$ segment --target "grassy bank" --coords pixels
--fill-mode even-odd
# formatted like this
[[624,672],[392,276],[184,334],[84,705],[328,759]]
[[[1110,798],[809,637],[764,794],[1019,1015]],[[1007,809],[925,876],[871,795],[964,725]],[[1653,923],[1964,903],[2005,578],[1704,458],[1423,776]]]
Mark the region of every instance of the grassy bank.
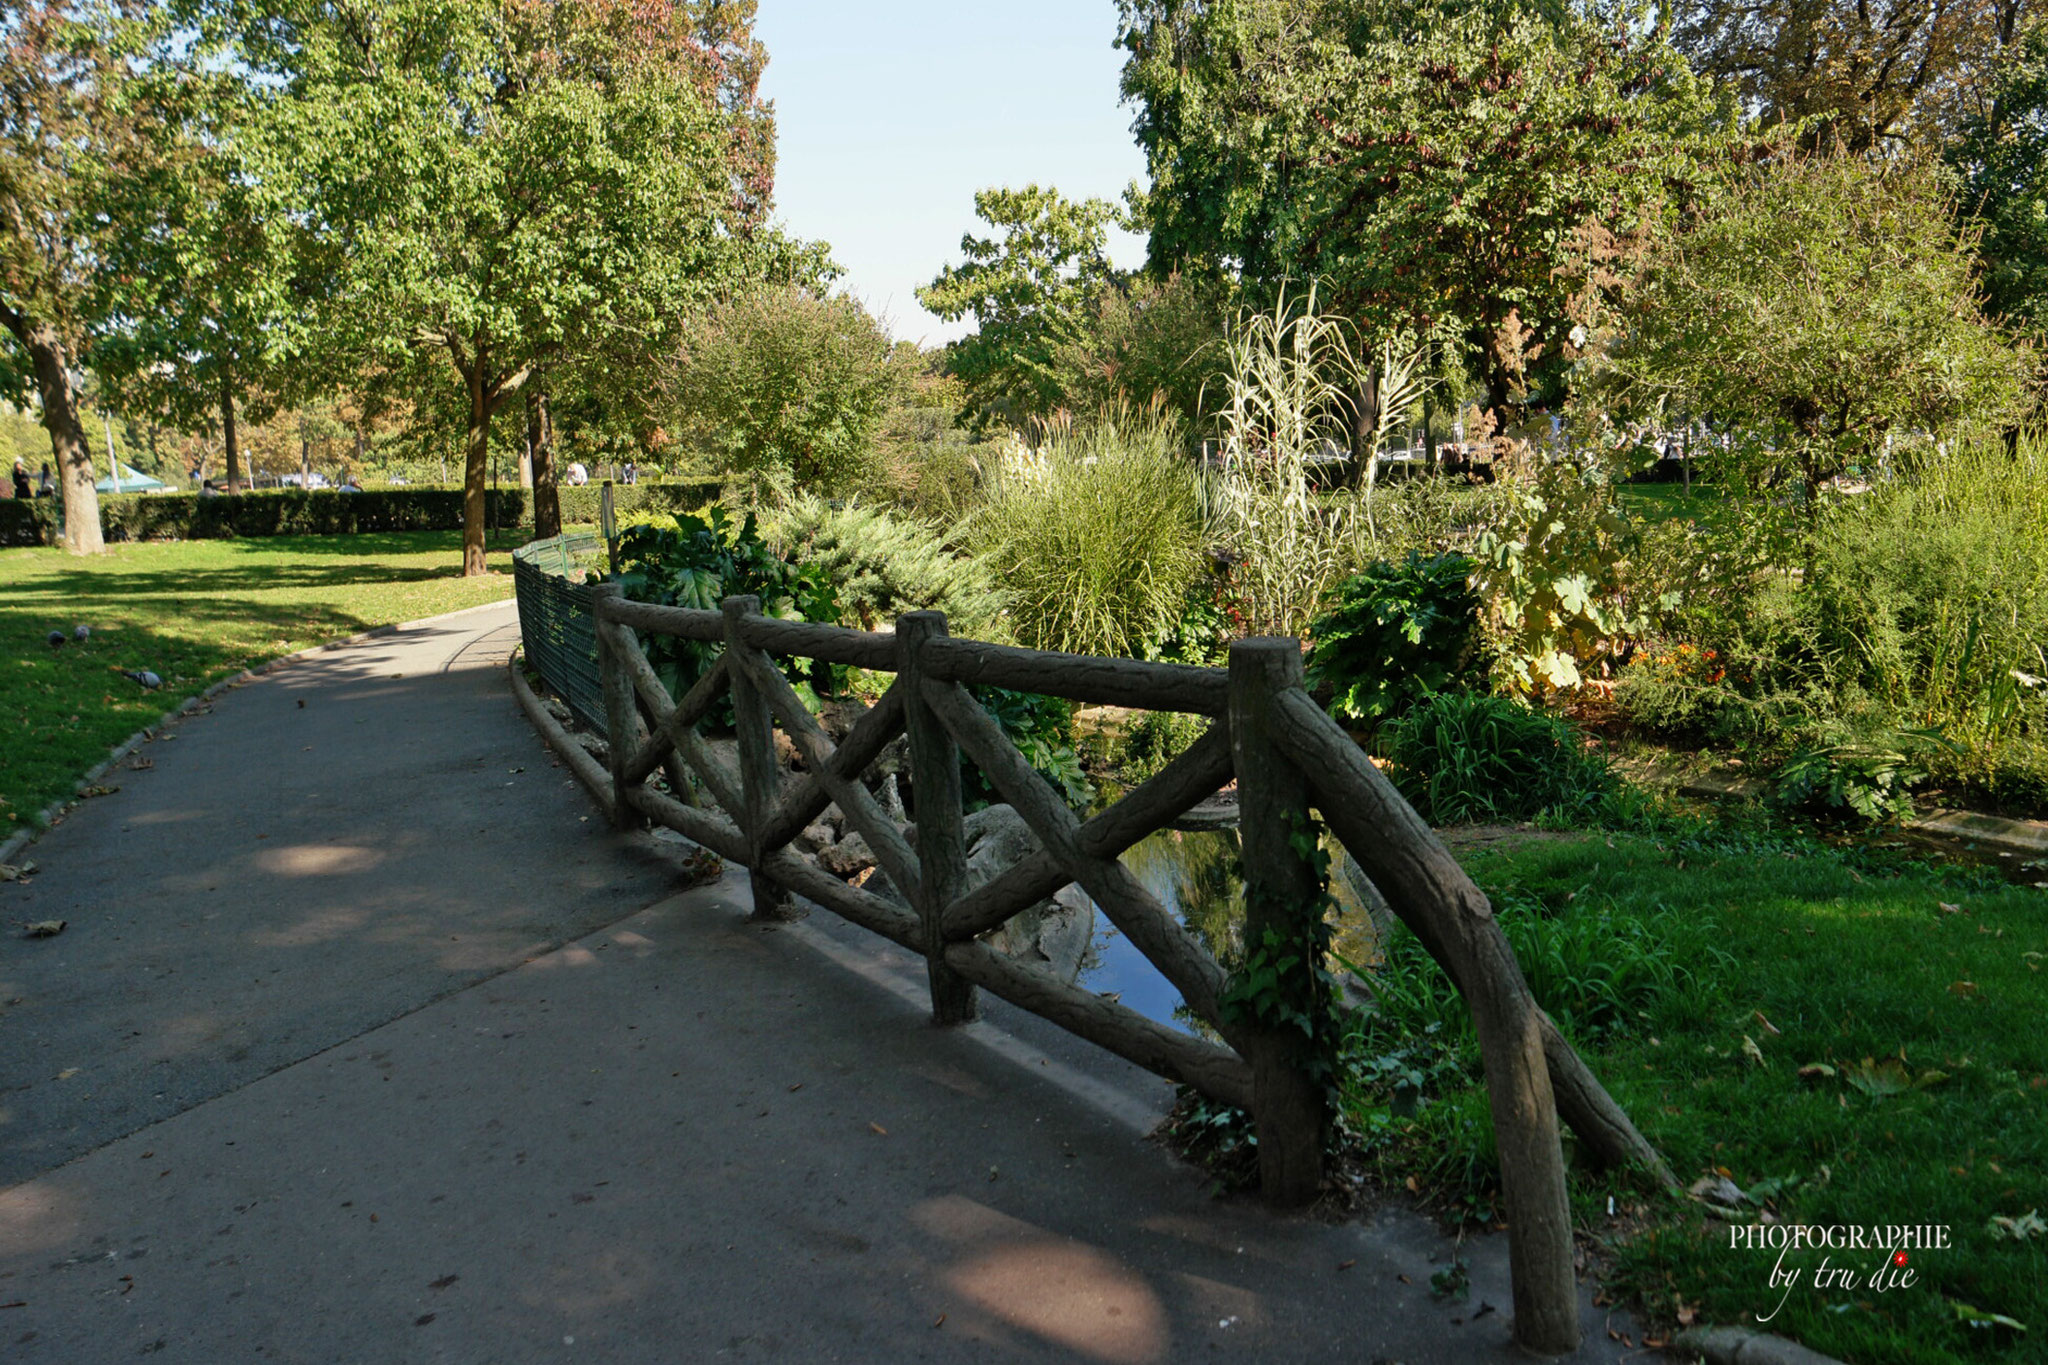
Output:
[[[461,579],[458,531],[121,544],[94,558],[71,557],[56,549],[0,550],[0,749],[0,835],[32,819],[47,803],[70,793],[78,777],[126,737],[193,692],[259,661],[376,626],[428,616],[511,596],[509,538],[494,543],[489,578]],[[165,680],[160,692],[147,692],[114,670],[153,670]],[[68,643],[53,650],[44,639],[53,628],[65,632]],[[79,623],[92,628],[83,644],[67,639]]]
[[[1654,1195],[1586,1171],[1574,1179],[1579,1226],[1605,1246],[1612,1286],[1639,1299],[1665,1328],[1689,1321],[1759,1325],[1855,1363],[2048,1359],[2048,1227],[2030,1233],[2029,1212],[2048,1214],[2048,1039],[2041,1008],[2048,977],[2048,901],[2040,890],[1903,862],[1891,865],[1783,836],[1664,838],[1574,835],[1471,856],[1472,871],[1493,897],[1536,992],[1685,1183],[1724,1177],[1744,1194],[1732,1219],[1693,1199]],[[1490,1220],[1495,1214],[1490,1127],[1463,1008],[1429,981],[1413,943],[1396,943],[1389,1020],[1368,1033],[1353,1113],[1386,1177],[1415,1180],[1454,1212]],[[1829,1268],[1854,1270],[1855,1286],[1817,1287],[1824,1252],[1732,1248],[1732,1223],[1934,1225],[1948,1228],[1949,1248],[1907,1251],[1913,1284],[1871,1289],[1883,1250],[1831,1254]]]

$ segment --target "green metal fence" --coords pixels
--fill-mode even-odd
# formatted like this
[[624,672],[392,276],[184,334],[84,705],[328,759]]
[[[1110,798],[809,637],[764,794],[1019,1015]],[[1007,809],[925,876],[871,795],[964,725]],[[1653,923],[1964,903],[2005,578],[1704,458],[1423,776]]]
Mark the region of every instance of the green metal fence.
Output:
[[570,581],[575,556],[600,548],[599,536],[586,530],[532,542],[514,552],[515,591],[526,660],[585,724],[602,733],[605,715],[597,663],[597,648],[590,585]]

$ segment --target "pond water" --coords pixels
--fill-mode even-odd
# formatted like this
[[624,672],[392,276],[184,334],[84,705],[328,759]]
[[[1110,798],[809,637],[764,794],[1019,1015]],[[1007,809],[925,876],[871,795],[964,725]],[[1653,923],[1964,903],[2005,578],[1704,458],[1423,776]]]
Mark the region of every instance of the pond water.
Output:
[[[1129,849],[1120,861],[1228,967],[1241,953],[1244,916],[1243,884],[1238,865],[1240,846],[1236,829],[1208,831],[1160,830]],[[1093,940],[1076,979],[1084,989],[1117,996],[1122,1004],[1150,1018],[1193,1032],[1201,1031],[1177,991],[1097,907]],[[1348,855],[1335,840],[1326,838],[1325,847],[1332,857],[1331,891],[1338,905],[1337,954],[1366,966],[1378,960],[1377,936],[1372,919],[1346,867]]]

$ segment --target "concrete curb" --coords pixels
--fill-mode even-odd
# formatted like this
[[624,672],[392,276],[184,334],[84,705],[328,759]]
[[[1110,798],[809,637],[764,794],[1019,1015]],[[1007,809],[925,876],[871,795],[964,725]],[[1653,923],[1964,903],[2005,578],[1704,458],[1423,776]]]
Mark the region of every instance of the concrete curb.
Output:
[[30,824],[18,828],[0,843],[0,863],[7,863],[52,828],[79,799],[77,793],[95,784],[142,745],[220,695],[274,671],[336,649],[497,608],[516,599],[508,598],[406,622],[387,624],[280,656],[220,680],[163,713],[158,721],[135,732],[77,780],[73,795],[47,805]]
[[1837,1359],[1813,1351],[1787,1339],[1738,1327],[1692,1328],[1679,1334],[1673,1344],[1680,1349],[1696,1352],[1712,1365],[1843,1365]]
[[[1942,845],[1960,852],[1973,850],[2026,861],[2048,861],[2048,821],[2014,819],[1955,809],[1934,808],[1922,817],[1900,824],[1899,832],[1924,842]],[[1678,796],[1715,801],[1762,800],[1770,788],[1766,782],[1755,778],[1700,775],[1676,778],[1673,789]]]

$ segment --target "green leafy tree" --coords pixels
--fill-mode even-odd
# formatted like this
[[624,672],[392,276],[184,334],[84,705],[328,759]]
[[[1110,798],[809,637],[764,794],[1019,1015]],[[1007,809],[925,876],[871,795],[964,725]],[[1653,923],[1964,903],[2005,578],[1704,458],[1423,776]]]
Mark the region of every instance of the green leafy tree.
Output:
[[1759,483],[1789,472],[1802,482],[1809,514],[1818,510],[1820,486],[1854,461],[1876,455],[1888,432],[2008,422],[2022,401],[2027,357],[1980,314],[1971,244],[1954,237],[1950,202],[1934,166],[1910,165],[1884,170],[1855,155],[1799,157],[1762,167],[1707,204],[1695,222],[1653,257],[1648,282],[1630,305],[1625,339],[1614,354],[1610,376],[1624,401],[1708,414],[1733,435],[1743,463],[1735,472]]
[[466,400],[464,573],[482,573],[487,447],[493,416],[538,373],[598,352],[598,338],[633,338],[650,347],[684,307],[754,269],[772,182],[772,125],[755,89],[762,54],[747,32],[753,5],[699,0],[384,0],[356,7],[280,0],[260,13],[236,13],[242,58],[259,78],[282,81],[282,136],[300,151],[296,175],[321,279],[322,336],[310,363],[343,374],[378,368],[424,376],[427,356],[440,356],[461,382]]
[[1507,0],[1234,0],[1196,7],[1163,0],[1122,0],[1123,92],[1139,109],[1136,129],[1153,177],[1143,208],[1153,269],[1224,270],[1269,293],[1286,277],[1323,280],[1327,304],[1375,336],[1450,337],[1471,350],[1495,407],[1554,382],[1575,355],[1573,296],[1586,287],[1585,230],[1635,235],[1657,224],[1666,205],[1711,163],[1725,119],[1647,14],[1629,5],[1543,6]]
[[229,489],[240,487],[244,470],[242,422],[266,422],[283,399],[281,360],[294,350],[302,319],[294,248],[298,230],[263,122],[271,105],[264,93],[205,58],[204,49],[179,61],[159,61],[144,75],[168,124],[160,154],[110,183],[108,213],[117,230],[109,234],[101,257],[99,314],[105,331],[95,348],[95,367],[128,409],[150,413],[178,431],[219,433]]
[[140,6],[116,0],[80,5],[51,0],[24,0],[0,12],[0,328],[8,339],[0,356],[0,383],[11,401],[35,397],[61,474],[65,548],[77,554],[103,549],[92,458],[81,423],[77,372],[89,359],[99,297],[99,263],[111,227],[102,202],[108,183],[152,157],[164,138],[152,111],[138,100],[130,62],[145,50],[149,36]]
[[1074,412],[1095,413],[1123,403],[1135,406],[1159,405],[1175,413],[1189,432],[1199,429],[1204,395],[1224,365],[1226,290],[1213,279],[1175,272],[1162,279],[1141,275],[1102,291],[1081,316],[1055,332],[1048,365],[1061,405]]
[[916,293],[921,305],[948,322],[972,317],[977,331],[949,346],[948,366],[966,385],[970,414],[980,425],[999,417],[1018,423],[1058,408],[1062,390],[1053,357],[1060,339],[1078,331],[1090,306],[1116,277],[1107,253],[1107,230],[1119,221],[1118,209],[1104,200],[1070,201],[1053,188],[1031,184],[1020,190],[994,187],[975,194],[976,214],[1001,236],[962,234],[961,247],[966,263],[948,267]]
[[1983,105],[2000,63],[2000,53],[2019,37],[2025,0],[1683,0],[1673,8],[1674,42],[1700,72],[1727,86],[1762,122],[1801,125],[1812,148],[1841,144],[1853,151],[1934,148]]
[[883,328],[850,297],[823,297],[800,286],[752,288],[704,309],[683,325],[678,352],[668,372],[667,422],[686,446],[708,457],[721,472],[748,480],[759,493],[779,501],[798,489],[832,496],[846,493],[859,478],[886,415],[906,381]]
[[2048,27],[2038,27],[2016,47],[1987,108],[1967,120],[1947,156],[1963,179],[1958,203],[1981,231],[1979,242],[1987,307],[1996,315],[2038,337],[2048,337]]

